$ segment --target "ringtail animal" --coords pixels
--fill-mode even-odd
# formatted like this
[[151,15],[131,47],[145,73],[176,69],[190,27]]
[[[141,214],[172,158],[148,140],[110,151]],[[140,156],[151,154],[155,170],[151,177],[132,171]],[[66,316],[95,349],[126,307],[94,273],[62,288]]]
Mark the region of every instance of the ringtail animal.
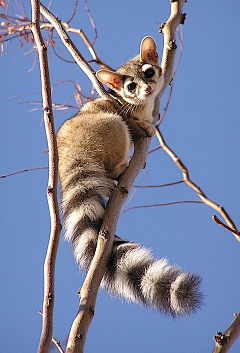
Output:
[[[106,203],[116,185],[118,176],[128,167],[128,160],[132,142],[130,132],[126,123],[122,118],[121,113],[127,110],[136,123],[144,130],[148,136],[153,136],[155,131],[152,114],[156,97],[163,85],[163,77],[161,68],[158,61],[158,55],[155,41],[150,37],[146,37],[141,41],[140,54],[129,61],[116,71],[101,70],[96,73],[98,79],[110,88],[109,92],[117,104],[110,100],[98,98],[83,105],[81,109],[77,114],[62,125],[57,135],[57,139],[63,216],[66,230],[65,238],[72,243],[75,259],[82,271],[87,271],[94,255],[99,231],[104,213]],[[113,248],[101,286],[106,288],[112,294],[133,302],[147,306],[173,316],[185,314],[189,314],[197,309],[201,302],[201,294],[198,287],[201,280],[199,276],[192,273],[185,273],[179,267],[170,265],[166,259],[155,259],[149,250],[137,243],[125,240],[115,236]]]

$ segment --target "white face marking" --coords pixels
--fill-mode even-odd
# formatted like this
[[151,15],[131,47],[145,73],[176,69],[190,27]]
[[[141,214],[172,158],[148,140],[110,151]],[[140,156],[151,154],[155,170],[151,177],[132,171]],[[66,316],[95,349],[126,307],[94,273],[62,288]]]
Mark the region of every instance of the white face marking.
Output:
[[[129,103],[136,106],[134,107],[144,106],[150,109],[149,107],[154,105],[154,101],[161,88],[163,84],[163,77],[161,74],[161,69],[159,66],[148,63],[144,63],[134,66],[133,64],[132,75],[131,74],[131,70],[128,70],[127,77],[126,75],[121,90],[120,95]],[[124,75],[124,71],[120,74]]]
[[127,77],[124,83],[124,89],[128,91],[129,92],[134,92],[137,86],[137,85],[133,80],[131,77]]
[[154,69],[152,65],[150,64],[144,64],[142,67],[142,71],[145,72],[146,72],[146,70],[150,69]]

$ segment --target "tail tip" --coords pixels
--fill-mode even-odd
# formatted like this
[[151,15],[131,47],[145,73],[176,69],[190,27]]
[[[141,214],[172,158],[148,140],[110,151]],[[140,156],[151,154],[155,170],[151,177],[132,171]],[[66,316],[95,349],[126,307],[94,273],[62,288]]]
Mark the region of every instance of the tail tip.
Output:
[[171,300],[171,308],[173,312],[173,316],[177,316],[188,315],[188,317],[191,313],[195,313],[201,306],[203,301],[203,295],[199,288],[202,281],[202,277],[196,274],[192,273],[181,273],[172,284],[170,292]]

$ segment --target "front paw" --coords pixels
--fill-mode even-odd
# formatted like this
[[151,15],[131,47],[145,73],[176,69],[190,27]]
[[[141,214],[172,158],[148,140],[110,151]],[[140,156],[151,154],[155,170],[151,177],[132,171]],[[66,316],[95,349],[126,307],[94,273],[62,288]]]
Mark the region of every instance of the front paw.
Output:
[[155,126],[151,123],[143,121],[137,120],[134,121],[140,126],[138,127],[140,127],[145,131],[148,137],[151,137],[155,135]]

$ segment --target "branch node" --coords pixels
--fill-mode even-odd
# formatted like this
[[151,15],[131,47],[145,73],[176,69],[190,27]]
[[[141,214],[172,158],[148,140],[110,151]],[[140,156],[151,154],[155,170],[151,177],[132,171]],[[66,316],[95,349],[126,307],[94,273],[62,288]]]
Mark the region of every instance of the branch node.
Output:
[[51,111],[49,107],[48,106],[44,108],[44,110],[48,117],[51,117]]
[[82,287],[80,287],[77,291],[77,293],[79,296],[80,297],[81,297],[81,293]]
[[52,297],[52,293],[48,293],[47,300],[47,306],[50,306],[50,304],[53,298]]
[[93,308],[91,307],[89,307],[89,311],[91,316],[93,317],[95,313]]
[[122,193],[124,194],[128,194],[129,193],[127,188],[124,186],[122,186],[119,188]]
[[173,80],[173,78],[171,78],[171,80],[169,82],[169,86],[172,86]]
[[79,339],[83,339],[83,336],[81,334],[77,334],[76,337]]
[[169,51],[172,50],[176,50],[177,48],[176,40],[174,39],[175,40],[170,40],[168,45],[167,46],[167,47]]
[[159,33],[163,33],[164,28],[166,24],[167,23],[161,23],[161,25],[159,27]]
[[99,233],[99,237],[105,240],[109,239],[109,237],[110,235],[108,230],[106,229],[102,229]]
[[47,188],[47,194],[49,195],[53,194],[54,190],[53,187],[49,186]]
[[184,13],[181,15],[180,22],[180,24],[184,25],[185,24],[186,16],[188,14]]
[[222,332],[217,332],[216,335],[213,336],[213,338],[217,344],[218,344],[222,347],[225,345],[229,338],[226,334],[225,336]]

